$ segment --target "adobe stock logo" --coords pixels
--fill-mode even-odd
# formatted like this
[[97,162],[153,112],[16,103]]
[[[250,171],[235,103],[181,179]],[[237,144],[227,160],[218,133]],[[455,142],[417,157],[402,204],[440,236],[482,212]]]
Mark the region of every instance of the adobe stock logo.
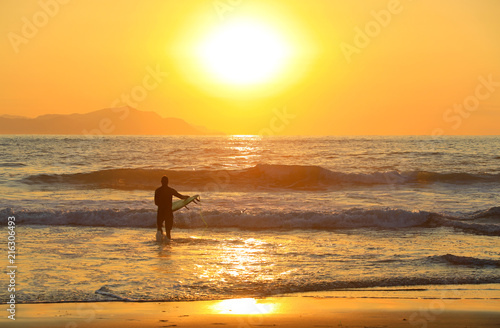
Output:
[[[160,65],[157,64],[154,69],[150,65],[145,68],[147,73],[143,78],[141,84],[136,85],[130,89],[130,91],[122,94],[111,103],[112,113],[120,113],[119,119],[123,121],[128,118],[130,112],[130,108],[138,108],[139,104],[145,100],[150,92],[159,87],[159,86],[168,75],[168,74],[160,69]],[[97,128],[90,130],[84,129],[81,134],[93,136],[100,136],[113,133],[115,130],[116,126],[111,118],[105,117],[100,120]],[[121,105],[122,107],[117,107]]]
[[157,64],[154,70],[150,65],[146,67],[147,74],[143,77],[142,84],[137,85],[132,88],[129,93],[122,93],[120,97],[114,100],[111,106],[113,108],[117,107],[120,103],[134,108],[138,108],[139,104],[144,101],[147,97],[149,92],[155,90],[163,81],[168,75],[166,72],[161,71],[160,66]]
[[272,136],[277,133],[281,132],[290,124],[292,120],[296,118],[297,115],[292,113],[288,113],[287,109],[288,108],[284,107],[280,109],[278,108],[273,109],[272,111],[274,115],[272,117],[269,121],[269,127],[265,127],[260,130],[258,135],[262,137],[265,136]]
[[[442,116],[444,122],[451,124],[451,130],[458,130],[462,125],[464,120],[469,118],[473,112],[475,112],[479,110],[481,102],[486,100],[492,96],[500,86],[500,82],[493,80],[493,74],[489,74],[487,77],[481,76],[478,77],[478,83],[474,89],[474,92],[463,99],[461,103],[457,103],[453,104],[452,108],[449,108],[444,111]],[[446,134],[443,126],[442,128],[437,128],[433,130],[432,135],[437,136]]]
[[40,8],[41,9],[34,13],[30,20],[27,16],[21,17],[22,25],[20,31],[20,33],[10,32],[6,34],[13,49],[16,54],[20,52],[20,46],[24,44],[25,45],[39,34],[40,30],[48,24],[51,18],[55,17],[59,12],[62,5],[68,4],[71,0],[40,0],[38,3]]
[[213,6],[220,20],[225,20],[226,18],[226,14],[231,12],[235,10],[243,1],[244,0],[216,0],[213,2]]

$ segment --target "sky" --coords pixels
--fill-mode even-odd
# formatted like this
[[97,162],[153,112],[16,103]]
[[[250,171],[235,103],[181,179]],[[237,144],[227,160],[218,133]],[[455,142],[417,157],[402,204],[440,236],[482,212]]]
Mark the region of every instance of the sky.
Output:
[[0,71],[3,77],[0,92],[0,114],[34,117],[46,114],[85,113],[104,108],[128,106],[147,111],[155,111],[163,117],[175,117],[229,134],[296,135],[500,135],[500,0],[366,0],[186,0],[178,1],[156,0],[1,0],[0,5]]

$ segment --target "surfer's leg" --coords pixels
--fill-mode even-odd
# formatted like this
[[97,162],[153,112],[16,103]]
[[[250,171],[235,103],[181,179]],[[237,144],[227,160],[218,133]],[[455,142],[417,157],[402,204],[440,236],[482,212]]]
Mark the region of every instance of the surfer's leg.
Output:
[[173,225],[173,214],[167,214],[166,218],[165,219],[165,225],[167,237],[169,239],[171,239],[171,237],[170,233],[172,229]]
[[164,218],[164,217],[160,211],[161,210],[158,210],[157,215],[157,230],[163,232],[162,229]]

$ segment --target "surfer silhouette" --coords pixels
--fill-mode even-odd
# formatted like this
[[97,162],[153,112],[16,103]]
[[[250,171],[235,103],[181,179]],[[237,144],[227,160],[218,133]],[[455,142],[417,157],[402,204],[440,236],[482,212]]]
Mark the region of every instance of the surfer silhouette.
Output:
[[186,199],[190,197],[188,196],[182,195],[174,189],[169,187],[168,184],[169,181],[167,176],[163,176],[161,179],[162,186],[155,190],[155,198],[154,196],[155,203],[158,207],[157,214],[157,232],[156,237],[157,241],[163,241],[163,222],[165,222],[166,236],[169,239],[171,239],[171,231],[173,224],[172,197],[175,196],[181,199]]

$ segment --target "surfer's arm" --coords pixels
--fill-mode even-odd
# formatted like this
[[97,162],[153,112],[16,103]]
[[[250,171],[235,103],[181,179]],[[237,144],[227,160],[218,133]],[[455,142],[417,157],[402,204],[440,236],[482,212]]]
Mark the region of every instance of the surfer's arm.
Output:
[[174,191],[173,195],[178,198],[181,199],[186,199],[190,197],[186,195],[182,195],[175,190]]

